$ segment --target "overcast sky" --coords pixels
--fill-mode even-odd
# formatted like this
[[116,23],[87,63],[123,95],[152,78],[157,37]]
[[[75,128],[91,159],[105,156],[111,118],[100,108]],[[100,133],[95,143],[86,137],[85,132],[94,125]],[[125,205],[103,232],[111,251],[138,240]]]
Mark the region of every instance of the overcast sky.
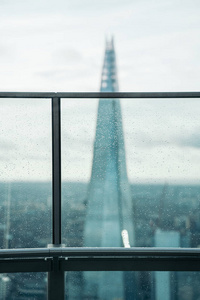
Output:
[[[106,36],[114,34],[120,91],[199,91],[200,80],[200,0],[122,0],[56,0],[31,0],[0,0],[0,91],[98,91],[100,86],[100,77],[104,53]],[[167,101],[123,100],[122,107],[128,174],[131,182],[193,182],[198,183],[200,179],[200,103],[196,100],[173,100]],[[1,117],[0,122],[0,180],[51,180],[51,146],[50,101],[25,101],[0,100]],[[97,110],[97,100],[79,101],[62,100],[63,109],[62,118],[63,179],[88,181],[90,177]]]

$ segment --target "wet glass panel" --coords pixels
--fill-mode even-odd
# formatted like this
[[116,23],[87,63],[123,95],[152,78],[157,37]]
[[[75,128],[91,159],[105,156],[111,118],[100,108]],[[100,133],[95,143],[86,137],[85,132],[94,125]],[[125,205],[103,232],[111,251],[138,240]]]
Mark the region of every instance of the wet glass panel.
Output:
[[140,247],[198,247],[200,243],[199,229],[200,225],[200,190],[199,186],[200,170],[200,154],[198,141],[200,101],[188,99],[142,99],[100,100],[98,106],[96,100],[72,100],[62,99],[62,134],[63,218],[63,242],[69,246],[108,247],[123,247],[124,245]]
[[36,247],[44,247],[51,242],[50,238],[51,226],[51,216],[50,212],[51,208],[51,109],[50,100],[40,99],[8,99],[4,100],[0,100],[1,113],[0,126],[0,168],[1,172],[0,177],[0,242],[1,248]]
[[62,99],[61,104],[61,111],[62,155],[62,234],[62,242],[67,246],[83,246],[84,242],[83,240],[88,188],[88,184],[90,180],[91,175],[93,152],[93,143],[95,135],[96,120],[96,116],[98,101],[95,99],[90,100],[86,99]]
[[200,165],[199,136],[199,125],[200,101],[196,99],[136,99],[131,101],[125,100],[121,101],[124,130],[124,134],[126,149],[126,162],[129,181],[131,185],[132,203],[134,212],[135,236],[135,246],[180,247],[198,247],[200,244],[200,237],[199,233],[200,223],[200,188],[199,184],[200,172],[199,163]]
[[0,274],[0,299],[5,300],[15,299],[20,300],[25,300],[29,299],[34,300],[46,300],[47,294],[47,277],[45,273],[13,273],[15,274],[8,273],[10,274]]
[[199,288],[200,272],[146,272],[141,272],[66,272],[66,286],[65,299],[68,300],[88,299],[95,300],[127,300],[131,299],[140,300],[158,300],[162,299],[169,300],[194,300],[200,298],[200,290]]

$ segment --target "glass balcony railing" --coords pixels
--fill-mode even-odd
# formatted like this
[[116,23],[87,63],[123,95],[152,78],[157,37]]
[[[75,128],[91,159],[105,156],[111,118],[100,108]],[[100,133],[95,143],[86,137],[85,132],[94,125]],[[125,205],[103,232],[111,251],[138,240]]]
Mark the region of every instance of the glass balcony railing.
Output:
[[[197,299],[200,295],[197,285],[199,279],[200,211],[199,164],[198,121],[200,92],[162,93],[112,93],[0,93],[1,116],[0,139],[0,164],[1,168],[0,183],[1,215],[0,232],[1,247],[0,252],[0,292],[4,293],[1,299],[26,299],[45,299],[138,299],[158,299],[165,290],[166,299],[182,299],[187,294],[189,299]],[[96,119],[96,112],[99,105],[97,99],[103,99],[103,109]],[[113,99],[121,99],[121,109],[116,103]],[[122,233],[125,229],[126,238]]]

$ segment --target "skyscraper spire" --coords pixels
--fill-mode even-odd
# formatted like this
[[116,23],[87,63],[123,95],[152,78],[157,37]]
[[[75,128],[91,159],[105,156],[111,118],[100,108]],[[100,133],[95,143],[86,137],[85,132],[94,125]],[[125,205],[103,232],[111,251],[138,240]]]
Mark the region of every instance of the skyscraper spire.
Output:
[[106,48],[104,62],[102,72],[101,80],[101,84],[100,91],[103,92],[117,92],[118,90],[117,70],[116,69],[116,59],[115,55],[114,42],[113,38],[110,40],[106,39]]
[[[130,241],[130,245],[134,246],[134,235],[132,211],[132,203],[129,184],[127,176],[122,121],[120,103],[118,99],[101,99],[99,102],[95,141],[94,146],[93,163],[90,184],[88,192],[86,217],[84,235],[84,245],[87,247],[119,247],[123,246],[121,231],[126,230]],[[123,280],[123,273],[119,272],[117,276],[113,275],[104,274],[104,276],[90,274],[85,276],[87,291],[91,291],[87,295],[88,298],[96,296],[91,294],[95,292],[98,299],[109,299],[123,298],[124,289]],[[106,41],[106,47],[102,73],[100,92],[114,92],[118,91],[118,87],[115,52],[113,39]],[[109,291],[105,289],[106,282],[110,282]]]

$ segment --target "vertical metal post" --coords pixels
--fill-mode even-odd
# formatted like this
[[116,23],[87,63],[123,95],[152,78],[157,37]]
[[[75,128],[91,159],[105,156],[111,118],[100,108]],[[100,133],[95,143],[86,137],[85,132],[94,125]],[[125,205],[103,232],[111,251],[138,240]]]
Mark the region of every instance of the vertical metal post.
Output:
[[53,199],[52,204],[52,227],[53,225],[52,232],[52,241],[53,245],[58,246],[61,244],[61,135],[60,112],[60,98],[52,98],[52,195]]
[[[52,100],[52,245],[50,246],[57,247],[61,247],[61,185],[61,135],[60,98],[54,97]],[[65,292],[65,279],[64,272],[60,268],[60,257],[53,257],[52,264],[52,271],[48,272],[48,300],[64,300]]]
[[64,287],[64,272],[62,271],[54,272],[54,271],[48,273],[48,300],[64,300],[65,296],[65,292],[63,288],[60,288],[61,286]]
[[52,271],[48,273],[48,300],[64,300],[65,296],[65,280],[64,271],[61,271],[60,268],[60,261],[58,257],[54,257],[53,260],[53,269]]

